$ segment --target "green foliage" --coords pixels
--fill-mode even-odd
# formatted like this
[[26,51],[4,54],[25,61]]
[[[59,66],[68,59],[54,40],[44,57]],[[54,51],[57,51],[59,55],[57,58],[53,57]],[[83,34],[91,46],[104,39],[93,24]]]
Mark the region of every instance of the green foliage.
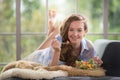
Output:
[[[14,30],[15,28],[15,21],[13,17],[14,13],[13,6],[13,0],[8,0],[10,1],[6,0],[3,0],[1,4],[3,5],[0,5],[0,25],[1,25],[0,29],[1,27],[0,32],[11,32],[11,30],[12,29],[12,31],[16,31]],[[12,28],[11,28],[11,27],[12,27]]]
[[16,54],[15,55],[16,51],[16,48],[15,37],[10,37],[6,36],[8,37],[0,37],[0,46],[1,44],[0,49],[0,61],[3,62],[8,62],[14,60],[15,60]]
[[26,15],[23,17],[25,17],[31,20],[32,16],[31,16],[33,11],[39,9],[40,8],[40,4],[39,0],[22,0],[23,2],[24,10],[23,15]]
[[119,26],[120,28],[120,19],[119,21],[120,15],[119,16],[120,12],[120,8],[119,3],[120,5],[120,0],[109,0],[109,4],[108,2],[109,6],[109,17],[108,18],[109,22],[110,32],[112,32],[112,30],[116,30],[113,32],[120,32]]
[[120,40],[120,36],[119,35],[115,35],[115,36],[112,35],[108,37],[108,39],[113,40],[113,39],[116,40]]
[[[10,1],[6,0],[3,0],[3,2],[1,6],[3,11],[1,11],[5,13],[1,13],[4,14],[3,19],[10,18],[12,17],[13,13],[14,12],[12,8],[13,8],[12,4],[13,6],[13,0],[8,0]],[[4,11],[5,11],[6,12],[4,12]]]
[[91,4],[93,4],[91,6],[92,14],[91,14],[93,19],[96,19],[102,16],[103,12],[103,10],[101,8],[103,7],[102,0],[96,1],[98,0],[91,0]]
[[0,74],[3,68],[3,66],[0,66]]
[[41,46],[40,45],[43,41],[45,38],[44,34],[43,36],[23,36],[22,39],[22,43],[21,41],[22,45],[21,43],[22,47],[22,58],[24,58],[24,57],[29,55],[30,54],[35,50],[39,47],[37,46]]
[[98,39],[102,39],[103,38],[102,35],[96,35],[98,36],[94,35],[86,35],[86,38],[91,40],[93,42]]
[[21,27],[22,32],[40,32],[44,31],[45,22],[45,18],[42,16],[46,16],[43,14],[39,12],[41,11],[35,10],[34,9],[34,13],[33,11],[31,15],[30,14],[31,18],[30,16],[31,19],[25,17],[25,15],[22,16],[22,29]]

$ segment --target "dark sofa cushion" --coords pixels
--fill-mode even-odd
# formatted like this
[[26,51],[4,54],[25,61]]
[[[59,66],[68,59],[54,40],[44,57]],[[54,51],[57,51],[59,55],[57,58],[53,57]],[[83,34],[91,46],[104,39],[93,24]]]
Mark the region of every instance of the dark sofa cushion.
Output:
[[106,69],[106,75],[109,76],[116,76],[120,77],[120,42],[113,42],[109,43],[105,49],[105,50],[102,57],[103,63],[102,67],[105,69]]

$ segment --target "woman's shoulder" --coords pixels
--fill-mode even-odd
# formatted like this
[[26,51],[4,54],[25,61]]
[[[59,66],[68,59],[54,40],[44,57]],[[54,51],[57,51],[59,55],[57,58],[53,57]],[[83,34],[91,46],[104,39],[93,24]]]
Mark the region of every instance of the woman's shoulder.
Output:
[[88,39],[84,39],[87,40],[85,41],[91,44],[92,44],[94,43],[90,40]]
[[93,42],[91,40],[85,39],[84,39],[86,43],[86,44],[88,47],[89,48],[93,48]]
[[91,40],[87,39],[83,38],[85,39],[82,39],[83,44],[84,43],[87,43],[93,45],[93,42]]

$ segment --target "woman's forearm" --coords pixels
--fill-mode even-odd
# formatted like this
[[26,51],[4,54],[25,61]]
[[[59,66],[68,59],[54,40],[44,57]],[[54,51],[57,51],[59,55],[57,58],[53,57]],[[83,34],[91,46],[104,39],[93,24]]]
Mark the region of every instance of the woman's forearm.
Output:
[[49,66],[54,66],[58,65],[60,56],[60,51],[54,51],[53,59],[52,60]]

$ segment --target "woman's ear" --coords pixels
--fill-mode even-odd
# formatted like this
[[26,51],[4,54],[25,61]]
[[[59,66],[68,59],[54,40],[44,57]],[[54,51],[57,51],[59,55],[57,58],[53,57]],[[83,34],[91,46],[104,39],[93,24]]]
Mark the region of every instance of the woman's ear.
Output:
[[88,29],[86,29],[84,35],[85,37],[86,33],[87,35]]
[[88,31],[88,29],[86,29],[85,32],[86,34]]

